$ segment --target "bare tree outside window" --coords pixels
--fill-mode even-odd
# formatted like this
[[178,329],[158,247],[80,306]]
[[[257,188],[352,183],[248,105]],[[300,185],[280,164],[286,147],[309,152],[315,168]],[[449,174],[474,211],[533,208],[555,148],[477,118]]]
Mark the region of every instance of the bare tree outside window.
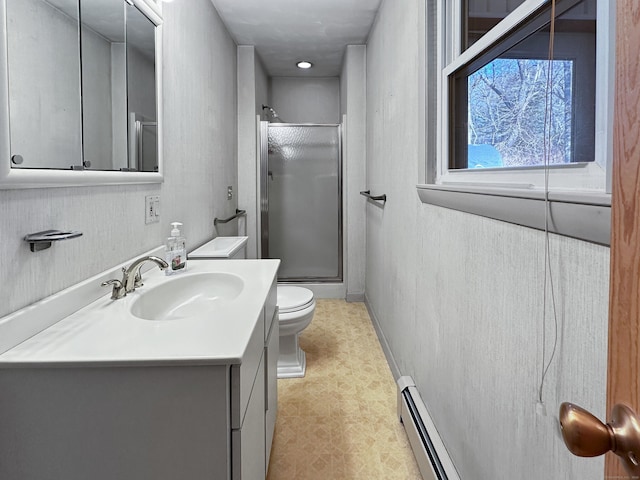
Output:
[[548,160],[550,164],[563,164],[572,162],[572,134],[574,65],[572,60],[520,59],[499,58],[492,61],[468,77],[468,168],[526,166],[543,165],[544,161],[545,112],[547,112],[547,130]]

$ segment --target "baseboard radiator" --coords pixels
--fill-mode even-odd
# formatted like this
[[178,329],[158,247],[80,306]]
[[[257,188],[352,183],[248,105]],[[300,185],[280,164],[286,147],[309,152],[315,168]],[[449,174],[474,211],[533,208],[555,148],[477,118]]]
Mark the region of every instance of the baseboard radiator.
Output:
[[412,378],[408,376],[398,378],[398,415],[404,427],[422,476],[424,480],[461,480],[449,456]]

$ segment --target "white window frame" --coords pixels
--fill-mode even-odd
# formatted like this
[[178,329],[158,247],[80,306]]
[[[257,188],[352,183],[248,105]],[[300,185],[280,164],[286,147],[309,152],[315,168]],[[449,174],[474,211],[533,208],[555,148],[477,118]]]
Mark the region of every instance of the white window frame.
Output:
[[[558,211],[571,204],[576,213],[567,212],[567,218],[574,217],[573,225],[553,225],[550,231],[608,245],[610,226],[611,161],[613,150],[613,90],[615,75],[615,1],[598,0],[597,9],[596,55],[595,156],[594,162],[554,166],[549,169],[548,194],[545,190],[545,167],[532,167],[481,169],[449,169],[449,106],[448,77],[462,66],[470,62],[510,32],[524,19],[530,17],[551,0],[526,0],[492,29],[466,50],[461,53],[461,30],[462,0],[440,0],[438,4],[437,33],[437,109],[435,117],[427,112],[428,122],[436,122],[435,175],[427,184],[418,185],[418,192],[423,202],[452,208],[540,229],[544,228],[544,205],[540,211],[540,203],[548,199],[550,211]],[[428,158],[426,162],[433,162],[434,158]],[[593,225],[594,233],[588,232]]]

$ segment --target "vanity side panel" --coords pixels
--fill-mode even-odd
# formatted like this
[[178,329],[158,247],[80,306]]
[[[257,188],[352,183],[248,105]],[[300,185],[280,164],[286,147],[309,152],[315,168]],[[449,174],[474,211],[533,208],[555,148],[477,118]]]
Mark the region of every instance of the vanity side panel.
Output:
[[0,477],[4,480],[39,480],[46,478],[73,480],[152,479],[157,480],[174,480],[178,478],[229,478],[229,366],[199,366],[192,367],[32,368],[0,369]]
[[277,415],[278,403],[277,367],[279,352],[279,331],[278,312],[277,308],[273,313],[270,332],[265,347],[265,419],[266,463],[268,469]]
[[264,328],[265,335],[264,339],[266,343],[269,332],[271,328],[271,323],[272,319],[277,318],[274,316],[277,305],[277,278],[274,278],[273,282],[268,293],[264,308],[265,330]]

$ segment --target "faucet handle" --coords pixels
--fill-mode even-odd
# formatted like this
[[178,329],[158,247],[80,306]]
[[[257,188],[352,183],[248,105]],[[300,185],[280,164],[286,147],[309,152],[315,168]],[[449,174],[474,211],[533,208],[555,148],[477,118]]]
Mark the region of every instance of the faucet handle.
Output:
[[142,281],[142,278],[140,270],[139,269],[136,273],[134,280],[134,289],[140,287],[144,285]]
[[111,299],[115,300],[127,295],[126,294],[126,290],[123,287],[123,283],[119,280],[115,279],[111,279],[101,283],[101,286],[112,286],[112,292]]

